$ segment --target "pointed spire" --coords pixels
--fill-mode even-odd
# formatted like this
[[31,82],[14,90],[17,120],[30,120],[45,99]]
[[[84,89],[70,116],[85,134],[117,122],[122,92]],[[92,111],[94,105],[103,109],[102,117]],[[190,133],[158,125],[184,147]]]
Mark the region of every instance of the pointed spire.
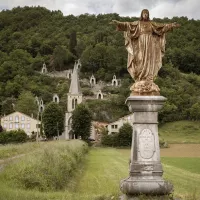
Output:
[[78,67],[76,61],[75,63],[71,79],[71,82],[69,92],[71,94],[82,94],[80,87],[78,72]]

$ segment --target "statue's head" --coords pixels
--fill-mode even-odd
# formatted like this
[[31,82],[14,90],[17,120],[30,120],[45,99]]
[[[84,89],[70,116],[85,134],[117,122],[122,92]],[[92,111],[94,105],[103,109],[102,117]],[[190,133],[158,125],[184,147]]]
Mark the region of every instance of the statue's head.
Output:
[[150,20],[149,17],[149,11],[147,9],[143,9],[141,13],[140,21],[149,21]]

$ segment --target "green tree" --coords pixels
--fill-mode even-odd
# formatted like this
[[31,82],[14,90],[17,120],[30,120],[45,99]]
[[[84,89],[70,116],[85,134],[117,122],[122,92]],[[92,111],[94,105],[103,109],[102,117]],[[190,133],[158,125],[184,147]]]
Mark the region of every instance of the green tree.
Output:
[[76,32],[73,30],[70,35],[69,48],[70,52],[74,55],[76,56],[77,55],[76,50],[77,40],[76,36]]
[[132,140],[132,127],[129,123],[125,123],[119,130],[118,139],[118,146],[131,146]]
[[31,116],[32,113],[36,118],[38,109],[36,102],[35,101],[34,95],[29,91],[25,91],[20,94],[16,103],[15,110],[18,111],[19,111],[28,115]]
[[74,56],[69,50],[64,48],[65,47],[60,46],[56,46],[56,48],[54,50],[53,54],[50,59],[50,65],[54,71],[55,70],[60,71],[65,69],[65,65],[69,63],[73,60]]
[[77,137],[80,136],[83,140],[87,140],[88,139],[90,135],[91,127],[92,116],[88,108],[83,104],[79,104],[75,110],[73,111],[72,116],[72,128],[73,132]]
[[16,106],[14,106],[16,102],[16,99],[12,98],[13,97],[9,97],[7,98],[3,101],[2,102],[2,115],[5,115],[3,114],[7,115],[15,111],[14,108]]
[[190,109],[190,118],[194,120],[199,120],[200,118],[200,103],[199,102],[194,104],[193,104],[191,108]]
[[57,103],[51,102],[46,107],[42,116],[42,120],[44,128],[44,131],[47,138],[51,139],[53,137],[59,135],[57,134],[61,135],[64,129],[64,114],[61,108]]

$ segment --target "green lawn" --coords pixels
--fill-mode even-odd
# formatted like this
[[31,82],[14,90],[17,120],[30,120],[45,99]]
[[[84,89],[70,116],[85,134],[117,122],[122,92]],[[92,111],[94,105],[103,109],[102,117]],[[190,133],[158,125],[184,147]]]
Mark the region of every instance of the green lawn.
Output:
[[[51,191],[47,192],[42,192],[30,190],[30,191],[14,188],[9,187],[0,177],[0,200],[23,200],[27,199],[34,200],[32,199],[45,200],[103,200],[114,199],[118,200],[118,196],[120,195],[119,184],[120,180],[128,176],[128,165],[130,154],[130,150],[119,149],[109,148],[93,148],[89,153],[85,162],[84,166],[80,167],[80,169],[76,177],[71,180],[70,186],[65,191],[55,192]],[[196,200],[200,199],[200,158],[162,158],[163,165],[165,173],[164,172],[164,177],[169,180],[174,184],[175,192],[175,196],[182,197],[182,200]]]
[[178,121],[174,122],[166,123],[164,124],[159,126],[159,133],[160,137],[170,143],[200,143],[200,122],[198,121]]

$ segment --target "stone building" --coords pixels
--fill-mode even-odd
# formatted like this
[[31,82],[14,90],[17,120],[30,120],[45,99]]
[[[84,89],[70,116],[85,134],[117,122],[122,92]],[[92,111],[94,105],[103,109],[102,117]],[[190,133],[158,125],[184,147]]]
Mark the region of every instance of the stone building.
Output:
[[127,115],[123,117],[118,119],[118,120],[107,125],[108,134],[111,135],[109,134],[114,134],[119,132],[119,129],[124,125],[122,124],[128,123],[132,126],[133,126],[132,121],[133,123],[134,114],[129,114],[131,115]]
[[83,99],[83,96],[80,87],[79,78],[78,73],[80,65],[80,60],[79,62],[75,62],[75,63],[72,75],[71,80],[70,88],[68,94],[67,108],[67,112],[65,114],[65,130],[61,137],[63,139],[73,139],[73,136],[71,132],[72,118],[72,113],[74,109],[75,109],[77,105],[81,103]]
[[103,99],[103,92],[102,94],[101,90],[99,90],[96,97],[98,99]]
[[44,104],[43,99],[42,98],[38,98],[36,95],[35,99],[35,103],[36,101],[38,108],[38,110],[41,114],[43,112],[45,107]]
[[90,78],[90,84],[91,86],[95,86],[96,84],[96,79],[92,73],[92,76]]
[[31,136],[33,132],[36,133],[38,132],[39,135],[40,127],[41,122],[38,120],[23,113],[17,111],[2,117],[1,120],[1,124],[2,126],[6,131],[15,130],[21,129],[25,131],[28,136]]
[[70,79],[71,79],[72,74],[73,70],[71,69],[65,71],[66,75],[67,78]]
[[58,95],[56,94],[54,94],[53,97],[53,102],[58,103],[58,105],[60,100]]
[[112,81],[111,85],[114,86],[119,86],[121,84],[121,80],[116,78],[116,75],[114,75]]
[[42,69],[41,68],[41,73],[47,74],[45,73],[49,72],[47,70],[46,64],[44,62]]

